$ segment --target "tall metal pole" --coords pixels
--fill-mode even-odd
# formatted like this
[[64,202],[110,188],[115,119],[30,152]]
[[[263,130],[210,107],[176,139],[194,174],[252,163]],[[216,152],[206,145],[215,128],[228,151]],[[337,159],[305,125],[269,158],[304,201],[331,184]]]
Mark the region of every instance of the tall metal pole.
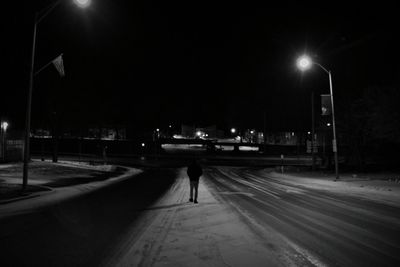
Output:
[[311,97],[311,103],[312,127],[311,147],[312,157],[312,169],[314,172],[315,168],[315,150],[314,152],[315,146],[315,123],[314,106],[314,92],[312,92]]
[[5,162],[6,161],[5,156],[5,130],[2,128],[4,127],[2,121],[0,120],[1,137],[2,141],[1,140],[2,152],[1,150],[2,160]]
[[336,180],[340,179],[339,178],[338,159],[337,142],[336,133],[335,116],[334,107],[333,92],[332,81],[331,72],[329,71],[328,70],[330,88],[330,92],[332,109],[332,115],[333,133],[332,148],[333,150],[335,162],[335,170]]
[[266,112],[264,109],[263,120],[263,142],[264,148],[263,153],[265,156],[266,152]]
[[30,158],[30,138],[31,116],[31,109],[32,95],[33,87],[34,69],[35,55],[36,43],[37,21],[37,14],[36,12],[34,20],[33,39],[32,48],[31,61],[30,72],[29,87],[27,99],[26,117],[25,128],[25,135],[24,152],[23,175],[23,184],[22,189],[25,190],[28,182],[28,166]]

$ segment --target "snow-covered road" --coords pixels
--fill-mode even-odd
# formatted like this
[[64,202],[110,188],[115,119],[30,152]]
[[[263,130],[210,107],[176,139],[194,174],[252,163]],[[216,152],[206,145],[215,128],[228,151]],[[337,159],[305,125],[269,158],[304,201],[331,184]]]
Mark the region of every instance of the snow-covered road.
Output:
[[283,241],[301,255],[295,255],[295,259],[301,259],[295,265],[313,264],[319,266],[398,266],[400,259],[400,206],[389,205],[390,200],[399,200],[378,190],[374,192],[364,188],[342,189],[348,187],[345,182],[337,183],[330,181],[320,181],[320,184],[313,184],[302,179],[269,173],[264,170],[258,171],[239,168],[213,168],[208,171],[210,177],[207,181],[212,191],[236,209],[245,219],[247,225],[262,239],[272,244],[271,249],[281,251],[287,248],[277,246],[271,240],[271,236],[276,236],[277,240]]
[[227,167],[208,167],[200,185],[200,197],[198,206],[188,202],[188,182],[183,168],[172,188],[151,210],[157,210],[157,216],[146,222],[146,229],[132,241],[128,235],[119,247],[118,252],[107,265],[130,266],[396,266],[400,261],[400,208],[381,202],[345,192],[338,192],[343,185],[335,184],[337,190],[326,190],[326,181],[320,186],[313,185],[307,186],[298,181],[262,170]]
[[394,184],[389,188],[382,182],[334,182],[330,180],[282,175],[265,169],[209,166],[204,168],[204,174],[200,181],[198,204],[189,202],[189,182],[184,169],[164,168],[149,169],[117,184],[51,205],[45,209],[0,221],[0,249],[2,253],[0,265],[81,266],[400,266],[400,221],[399,184]]

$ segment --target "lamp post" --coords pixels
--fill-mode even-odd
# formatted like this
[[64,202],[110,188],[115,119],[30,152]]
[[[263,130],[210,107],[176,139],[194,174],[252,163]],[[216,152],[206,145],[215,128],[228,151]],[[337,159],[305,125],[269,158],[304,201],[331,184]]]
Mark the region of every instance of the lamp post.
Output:
[[[60,4],[64,0],[59,0],[40,11],[35,13],[34,19],[33,36],[31,55],[30,69],[29,86],[27,100],[26,112],[25,129],[24,152],[23,177],[23,190],[25,190],[27,185],[28,179],[28,166],[30,155],[30,140],[31,118],[32,92],[33,91],[34,73],[36,42],[37,29],[38,25],[54,8]],[[91,0],[73,0],[76,5],[82,8],[86,7],[90,4]]]
[[231,132],[232,135],[235,135],[240,137],[240,143],[242,143],[242,135],[241,137],[242,132],[239,130],[235,128],[231,128],[230,132]]
[[339,178],[338,159],[337,145],[336,130],[335,119],[334,104],[333,93],[332,78],[331,71],[328,70],[320,64],[314,61],[309,57],[305,55],[302,56],[297,59],[297,65],[300,70],[304,71],[309,69],[312,65],[316,65],[318,66],[324,71],[328,74],[329,80],[330,91],[330,95],[332,110],[332,126],[333,132],[332,149],[334,154],[335,166],[335,170],[336,180],[340,179]]
[[2,145],[2,151],[3,161],[7,160],[6,159],[6,132],[9,125],[8,122],[4,121],[5,122],[1,122],[1,129]]

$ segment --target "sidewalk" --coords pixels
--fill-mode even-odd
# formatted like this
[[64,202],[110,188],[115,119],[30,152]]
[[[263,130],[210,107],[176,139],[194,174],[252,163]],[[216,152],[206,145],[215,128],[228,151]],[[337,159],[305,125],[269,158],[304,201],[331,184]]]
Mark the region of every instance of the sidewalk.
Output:
[[36,208],[40,208],[50,202],[52,203],[92,191],[115,182],[125,179],[142,171],[136,169],[111,165],[91,165],[86,163],[82,163],[63,161],[56,163],[45,161],[35,161],[30,163],[29,168],[28,185],[26,190],[22,192],[22,163],[0,165],[0,218],[13,214],[27,212],[31,209]]

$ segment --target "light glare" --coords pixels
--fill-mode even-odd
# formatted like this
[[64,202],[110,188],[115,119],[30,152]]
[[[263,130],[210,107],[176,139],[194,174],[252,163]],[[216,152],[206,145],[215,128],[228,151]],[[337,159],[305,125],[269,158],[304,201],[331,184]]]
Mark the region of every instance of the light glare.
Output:
[[82,8],[84,8],[90,5],[91,1],[92,0],[74,0],[74,3],[78,6]]
[[308,69],[310,68],[312,63],[311,59],[307,56],[300,56],[302,57],[298,58],[297,63],[297,67],[301,70],[303,71]]
[[9,125],[8,122],[2,122],[1,124],[1,128],[5,131],[6,131]]

